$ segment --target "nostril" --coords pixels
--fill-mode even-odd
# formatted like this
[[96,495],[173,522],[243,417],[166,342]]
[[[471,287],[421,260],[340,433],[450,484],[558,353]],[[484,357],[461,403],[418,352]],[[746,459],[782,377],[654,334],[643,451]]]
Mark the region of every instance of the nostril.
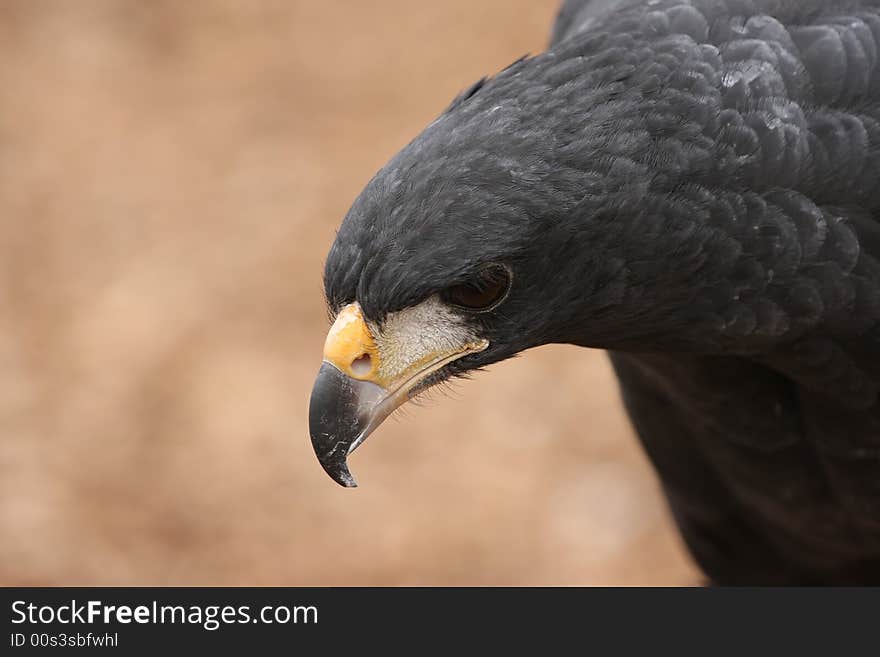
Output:
[[350,367],[353,374],[357,376],[366,376],[372,371],[372,360],[370,354],[364,354],[353,360]]

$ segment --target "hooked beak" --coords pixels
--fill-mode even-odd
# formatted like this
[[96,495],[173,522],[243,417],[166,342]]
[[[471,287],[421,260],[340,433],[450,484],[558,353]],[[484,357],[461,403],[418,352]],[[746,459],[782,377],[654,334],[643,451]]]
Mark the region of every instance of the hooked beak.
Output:
[[321,466],[333,480],[345,487],[356,487],[357,483],[348,468],[347,458],[393,411],[411,398],[411,394],[426,377],[451,362],[467,354],[483,350],[489,345],[486,340],[470,341],[454,345],[447,343],[436,349],[395,349],[395,357],[386,359],[395,363],[393,367],[384,362],[376,341],[361,312],[359,305],[355,302],[342,309],[330,330],[324,348],[324,359],[317,376],[310,400],[309,425],[312,444]]

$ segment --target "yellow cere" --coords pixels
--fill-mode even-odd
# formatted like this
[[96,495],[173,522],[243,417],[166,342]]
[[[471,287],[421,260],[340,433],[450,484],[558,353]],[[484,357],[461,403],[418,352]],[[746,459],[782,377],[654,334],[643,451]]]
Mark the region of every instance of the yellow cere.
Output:
[[327,336],[324,347],[324,359],[351,377],[362,380],[374,380],[379,365],[376,344],[363,317],[359,304],[355,302],[344,307],[338,315]]

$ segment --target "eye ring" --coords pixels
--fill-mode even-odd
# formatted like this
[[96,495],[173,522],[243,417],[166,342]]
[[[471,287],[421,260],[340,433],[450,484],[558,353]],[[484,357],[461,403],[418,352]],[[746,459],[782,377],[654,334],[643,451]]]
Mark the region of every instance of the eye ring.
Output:
[[504,264],[498,263],[491,263],[480,268],[472,279],[456,285],[451,286],[440,292],[440,298],[449,305],[473,313],[483,313],[491,311],[503,303],[509,294],[512,287],[513,275],[511,268]]

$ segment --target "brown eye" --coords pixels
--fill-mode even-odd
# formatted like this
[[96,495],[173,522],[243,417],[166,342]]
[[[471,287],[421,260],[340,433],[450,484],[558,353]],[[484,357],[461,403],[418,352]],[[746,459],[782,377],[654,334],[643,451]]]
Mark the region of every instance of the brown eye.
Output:
[[473,280],[458,285],[452,286],[443,291],[440,296],[447,303],[473,311],[487,311],[495,307],[505,298],[510,287],[511,279],[511,274],[508,268],[502,265],[489,265],[480,270]]

